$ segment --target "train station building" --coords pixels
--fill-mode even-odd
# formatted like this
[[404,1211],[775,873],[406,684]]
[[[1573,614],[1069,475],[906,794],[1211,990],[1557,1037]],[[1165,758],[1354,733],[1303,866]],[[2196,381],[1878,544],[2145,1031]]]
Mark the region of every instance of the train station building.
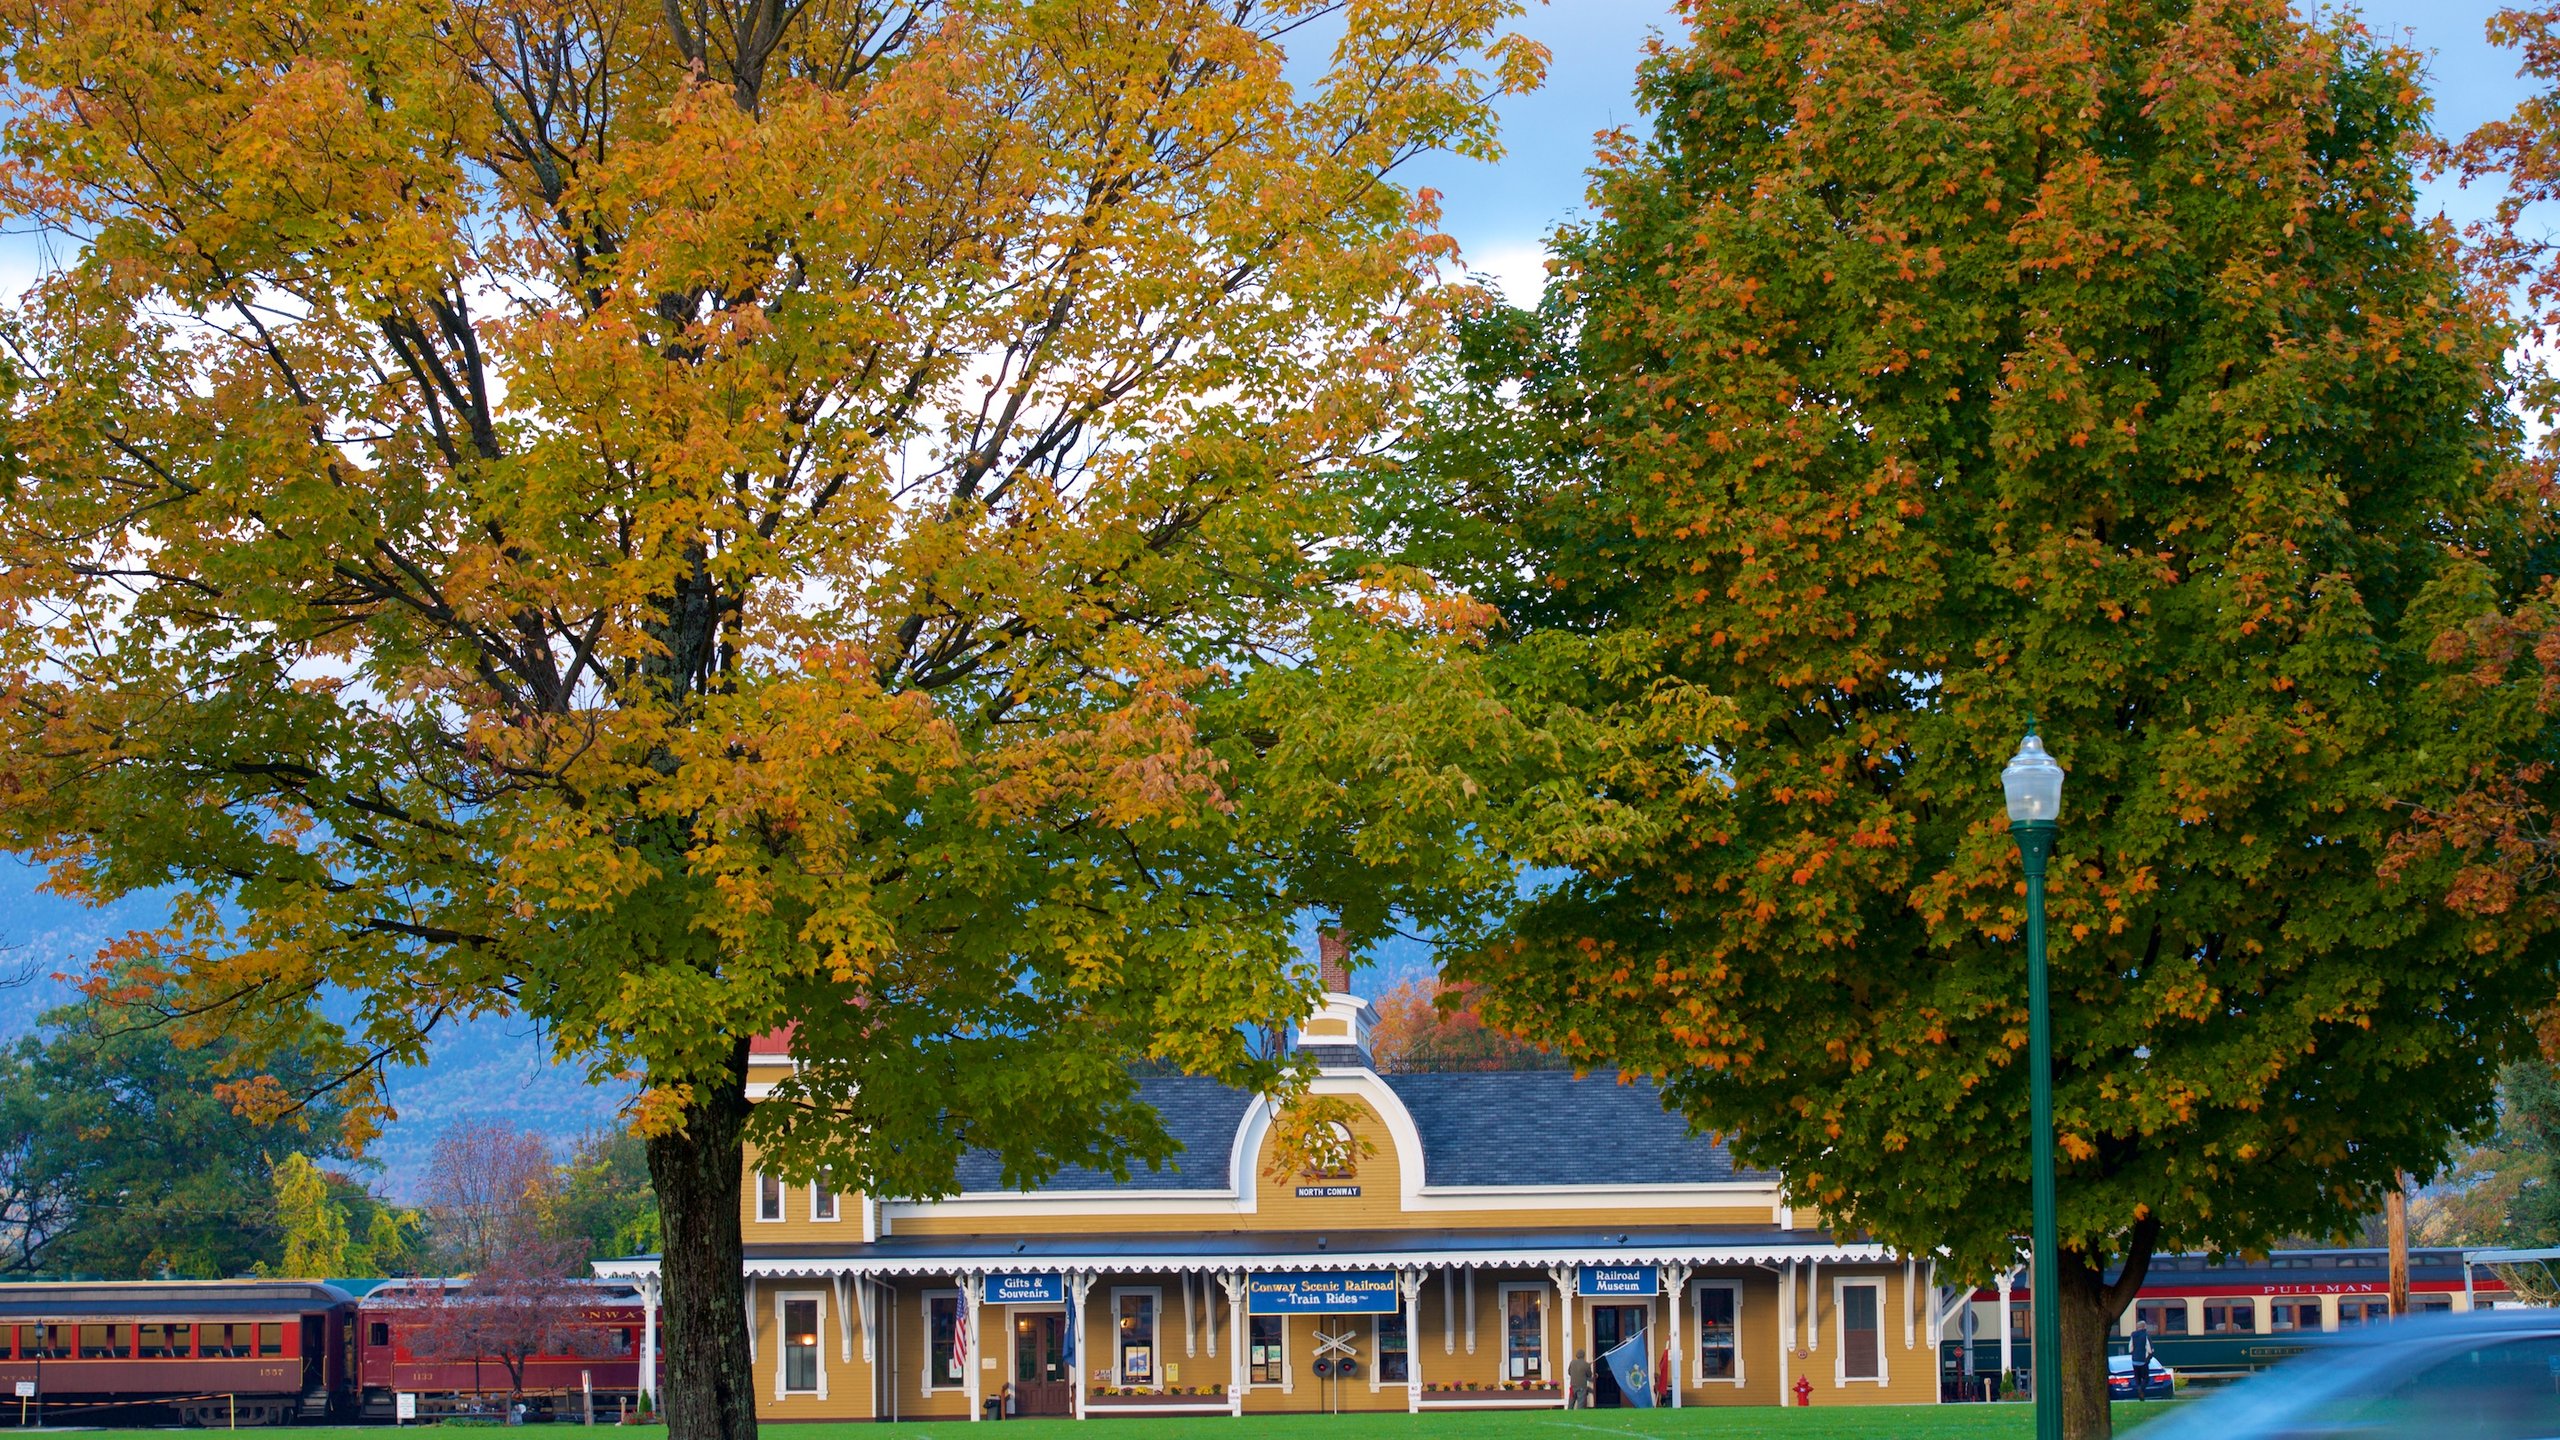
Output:
[[[1002,1189],[992,1156],[963,1163],[960,1194],[931,1202],[848,1194],[751,1173],[745,1187],[746,1278],[761,1416],[775,1421],[984,1417],[991,1401],[1023,1416],[1562,1408],[1566,1368],[1577,1352],[1592,1358],[1603,1405],[1629,1398],[1598,1357],[1641,1333],[1642,1380],[1657,1403],[1684,1406],[1932,1402],[1939,1397],[1939,1294],[1929,1262],[1821,1230],[1813,1213],[1790,1208],[1775,1174],[1738,1168],[1721,1144],[1692,1137],[1647,1083],[1551,1070],[1380,1073],[1368,1045],[1376,1014],[1329,962],[1322,1005],[1299,1027],[1299,1043],[1322,1063],[1315,1092],[1347,1101],[1369,1153],[1334,1174],[1267,1175],[1273,1113],[1265,1101],[1195,1077],[1149,1077],[1141,1086],[1183,1148],[1175,1164],[1121,1178],[1071,1167],[1034,1192]],[[792,1062],[780,1044],[755,1053],[751,1094],[768,1093]],[[601,1263],[602,1274],[654,1285],[654,1259]]]

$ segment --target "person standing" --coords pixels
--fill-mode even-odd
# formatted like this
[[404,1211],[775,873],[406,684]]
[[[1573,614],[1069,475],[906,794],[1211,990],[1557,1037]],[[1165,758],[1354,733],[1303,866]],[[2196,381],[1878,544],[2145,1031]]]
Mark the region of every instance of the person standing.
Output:
[[2131,1337],[2130,1350],[2133,1389],[2136,1400],[2147,1402],[2152,1360],[2152,1343],[2147,1324],[2138,1319]]
[[1568,1366],[1566,1376],[1567,1389],[1566,1400],[1568,1409],[1587,1409],[1591,1407],[1592,1368],[1583,1351],[1577,1348]]

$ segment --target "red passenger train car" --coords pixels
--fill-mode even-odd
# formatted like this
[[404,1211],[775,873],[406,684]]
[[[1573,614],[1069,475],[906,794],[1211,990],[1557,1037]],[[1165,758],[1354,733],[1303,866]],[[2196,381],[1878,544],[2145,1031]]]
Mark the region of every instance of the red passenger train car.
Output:
[[[473,1303],[463,1297],[461,1282],[427,1279],[388,1282],[369,1291],[359,1303],[357,1317],[358,1417],[376,1420],[393,1419],[400,1393],[417,1395],[420,1415],[498,1413],[513,1399],[513,1380],[504,1362],[492,1355],[449,1355],[427,1342],[439,1305]],[[564,1324],[539,1327],[555,1342],[525,1359],[521,1399],[531,1417],[579,1418],[591,1394],[598,1421],[614,1420],[637,1404],[647,1323],[640,1291],[625,1282],[582,1282],[587,1295]]]
[[260,1425],[344,1417],[352,1390],[352,1297],[325,1283],[262,1280],[93,1284],[32,1282],[0,1285],[0,1422],[129,1424],[167,1414],[196,1425]]

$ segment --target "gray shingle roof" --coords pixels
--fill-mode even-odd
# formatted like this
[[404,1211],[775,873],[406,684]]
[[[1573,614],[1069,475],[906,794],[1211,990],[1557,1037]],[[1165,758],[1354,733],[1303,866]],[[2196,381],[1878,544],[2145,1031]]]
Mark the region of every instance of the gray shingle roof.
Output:
[[[1212,1080],[1187,1076],[1150,1076],[1139,1080],[1140,1097],[1156,1109],[1166,1129],[1183,1150],[1160,1171],[1135,1164],[1125,1183],[1104,1172],[1077,1165],[1064,1167],[1040,1189],[1044,1191],[1213,1191],[1226,1189],[1229,1154],[1250,1096]],[[996,1191],[1002,1188],[1000,1168],[993,1153],[973,1149],[962,1157],[956,1174],[963,1193]]]
[[[1434,1186],[1633,1185],[1765,1180],[1769,1173],[1738,1169],[1724,1146],[1689,1135],[1684,1118],[1663,1111],[1657,1087],[1641,1079],[1620,1085],[1615,1072],[1601,1071],[1579,1080],[1566,1070],[1394,1074],[1383,1077],[1412,1114],[1423,1140],[1426,1183]],[[1197,1192],[1224,1190],[1231,1146],[1251,1097],[1210,1080],[1184,1076],[1151,1076],[1140,1080],[1140,1097],[1155,1107],[1182,1152],[1161,1171],[1135,1166],[1125,1182],[1084,1166],[1066,1166],[1041,1189],[1048,1191]],[[972,1150],[959,1165],[962,1192],[995,1192],[1002,1182],[994,1155]]]
[[1621,1085],[1615,1071],[1599,1071],[1579,1080],[1567,1070],[1395,1074],[1384,1077],[1414,1117],[1423,1140],[1427,1183],[1436,1186],[1629,1185],[1765,1180],[1769,1173],[1738,1169],[1725,1146],[1690,1135],[1685,1118],[1664,1111],[1657,1086],[1638,1078]]

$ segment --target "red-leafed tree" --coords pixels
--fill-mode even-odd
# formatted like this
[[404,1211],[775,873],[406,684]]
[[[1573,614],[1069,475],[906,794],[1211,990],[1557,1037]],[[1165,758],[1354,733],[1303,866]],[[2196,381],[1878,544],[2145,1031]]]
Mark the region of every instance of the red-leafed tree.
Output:
[[1389,988],[1373,1002],[1379,1018],[1372,1032],[1371,1051],[1376,1068],[1385,1071],[1490,1070],[1554,1067],[1564,1062],[1534,1043],[1486,1025],[1480,1011],[1482,986],[1436,978],[1407,980]]
[[611,1352],[607,1330],[589,1321],[584,1312],[593,1300],[593,1287],[571,1275],[584,1259],[579,1242],[544,1240],[518,1232],[490,1250],[484,1267],[459,1284],[427,1292],[418,1305],[408,1348],[419,1359],[444,1362],[494,1363],[506,1373],[511,1400],[524,1394],[528,1365],[535,1357],[600,1357]]

